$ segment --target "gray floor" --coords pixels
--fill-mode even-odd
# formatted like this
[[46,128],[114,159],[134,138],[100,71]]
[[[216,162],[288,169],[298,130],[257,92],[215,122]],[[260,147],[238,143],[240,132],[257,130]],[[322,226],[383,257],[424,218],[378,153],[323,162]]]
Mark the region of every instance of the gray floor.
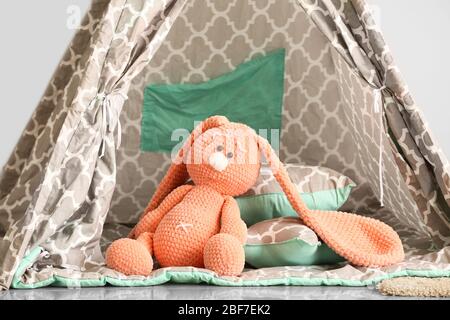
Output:
[[256,287],[238,288],[192,285],[164,285],[155,287],[135,288],[106,287],[102,288],[50,288],[30,290],[13,290],[0,292],[0,300],[32,299],[36,299],[40,300],[44,299],[57,300],[61,299],[78,300],[84,300],[88,299],[93,300],[99,299],[103,300],[114,299],[126,300],[129,299],[191,299],[196,300],[219,299],[292,299],[311,300],[315,299],[326,300],[357,300],[361,299],[366,300],[399,299],[380,295],[375,288],[324,287]]

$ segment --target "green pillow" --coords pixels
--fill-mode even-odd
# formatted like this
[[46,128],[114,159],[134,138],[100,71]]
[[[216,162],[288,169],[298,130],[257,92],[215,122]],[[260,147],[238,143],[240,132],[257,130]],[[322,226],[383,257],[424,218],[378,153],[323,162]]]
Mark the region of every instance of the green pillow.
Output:
[[[317,166],[305,166],[301,165],[287,164],[286,168],[292,181],[297,188],[301,198],[309,209],[313,210],[336,211],[348,200],[352,190],[356,185],[351,179],[331,169]],[[270,171],[267,168],[263,167],[256,183],[253,188],[244,195],[236,198],[241,212],[241,217],[249,227],[258,222],[279,217],[298,217],[296,213]]]
[[256,268],[287,266],[333,265],[345,261],[345,259],[338,255],[324,243],[320,241],[315,233],[310,229],[301,223],[298,218],[285,218],[287,217],[260,222],[254,225],[248,229],[247,243],[244,247],[246,262],[250,265]]
[[169,152],[177,149],[182,146],[184,141],[197,122],[214,115],[222,115],[228,117],[231,121],[245,123],[257,131],[261,129],[260,133],[269,137],[274,136],[277,141],[270,141],[276,145],[279,141],[279,134],[273,134],[273,130],[279,133],[281,129],[281,119],[284,85],[285,49],[280,49],[265,56],[259,57],[240,65],[232,72],[209,81],[197,84],[150,85],[145,89],[144,96],[141,137],[141,147],[142,151],[159,152]]

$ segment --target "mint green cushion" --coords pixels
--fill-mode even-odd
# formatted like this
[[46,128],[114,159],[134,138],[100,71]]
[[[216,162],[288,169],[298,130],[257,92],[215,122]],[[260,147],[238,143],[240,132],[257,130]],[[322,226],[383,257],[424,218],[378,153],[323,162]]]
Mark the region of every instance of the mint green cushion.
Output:
[[[283,193],[272,193],[246,196],[236,198],[239,206],[242,218],[247,225],[250,226],[261,221],[281,217],[296,217],[298,216],[292,207],[287,198]],[[325,190],[309,193],[300,193],[300,196],[308,208],[313,210],[336,211],[346,202],[355,184],[350,184],[342,188]]]
[[256,268],[287,266],[333,265],[345,260],[337,254],[318,238],[314,231],[303,224],[298,217],[296,218],[284,217],[264,221],[251,226],[248,230],[247,242],[244,248],[245,252],[246,262]]
[[[256,58],[237,67],[234,71],[209,81],[197,84],[178,84],[150,85],[145,89],[144,96],[141,137],[141,147],[142,151],[161,152],[169,152],[180,147],[197,122],[214,115],[222,115],[235,122],[240,122],[248,125],[257,131],[263,128],[270,138],[272,130],[281,131],[281,117],[284,86],[285,50],[280,49],[265,56]],[[279,143],[279,141],[271,141],[271,143]]]
[[278,244],[244,245],[246,260],[247,263],[256,268],[287,266],[300,266],[323,265],[333,265],[345,261],[345,259],[339,256],[324,243],[322,242],[312,245],[300,239],[295,238]]

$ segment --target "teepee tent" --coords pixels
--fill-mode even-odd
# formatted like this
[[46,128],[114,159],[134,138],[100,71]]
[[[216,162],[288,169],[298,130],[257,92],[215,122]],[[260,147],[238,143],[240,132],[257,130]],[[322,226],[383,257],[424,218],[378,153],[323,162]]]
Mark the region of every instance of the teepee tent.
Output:
[[[450,179],[448,162],[433,138],[401,75],[365,1],[361,0],[108,0],[93,0],[92,5],[3,171],[0,182],[0,285],[4,288],[33,288],[52,284],[67,285],[153,285],[171,281],[205,282],[221,285],[271,285],[284,284],[369,285],[387,278],[410,275],[427,277],[450,276]],[[346,174],[358,184],[344,208],[385,221],[400,234],[407,256],[403,263],[383,268],[358,268],[348,264],[330,267],[284,267],[246,271],[239,277],[220,277],[209,271],[190,267],[157,269],[148,277],[123,275],[105,267],[103,251],[112,240],[125,236],[137,221],[170,163],[170,154],[159,152],[142,152],[140,142],[144,88],[150,84],[203,82],[230,71],[240,64],[279,48],[286,50],[280,153],[283,162],[325,166]]]

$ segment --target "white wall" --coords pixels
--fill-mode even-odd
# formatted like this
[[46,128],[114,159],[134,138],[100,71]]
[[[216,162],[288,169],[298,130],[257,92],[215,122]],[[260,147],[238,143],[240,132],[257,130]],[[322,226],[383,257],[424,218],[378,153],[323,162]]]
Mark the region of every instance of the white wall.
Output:
[[[30,0],[26,1],[4,1],[0,14],[0,35],[1,39],[0,58],[0,111],[0,167],[6,161],[43,92],[74,32],[68,25],[73,22],[73,17],[67,12],[69,7],[75,5],[83,12],[88,8],[89,0]],[[367,0],[379,7],[382,26],[387,40],[418,102],[422,106],[427,119],[446,153],[450,156],[450,106],[448,100],[450,89],[450,36],[450,0]]]
[[366,0],[374,6],[387,42],[406,81],[416,101],[421,108],[430,127],[440,145],[448,157],[450,157],[450,17],[450,1],[446,0]]
[[73,9],[77,9],[74,5],[78,7],[82,17],[90,4],[90,0],[28,0],[26,1],[2,1],[0,12],[0,112],[0,168],[4,165],[18,140],[33,111],[36,107],[51,77],[67,47],[75,31],[72,26],[76,19]]

